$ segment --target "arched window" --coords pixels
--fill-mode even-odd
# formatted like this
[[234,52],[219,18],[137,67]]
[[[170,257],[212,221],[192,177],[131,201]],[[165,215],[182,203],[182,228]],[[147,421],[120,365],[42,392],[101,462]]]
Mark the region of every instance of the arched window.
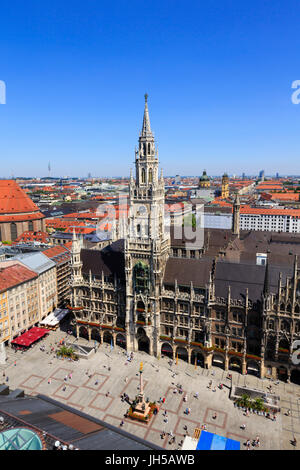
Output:
[[275,321],[271,320],[269,322],[268,328],[270,329],[274,329],[274,322]]
[[151,151],[151,147],[149,142],[148,144],[148,155],[150,155]]
[[146,169],[142,168],[141,177],[142,183],[145,183],[145,178],[146,180],[145,175],[146,177],[145,173],[145,170]]
[[17,236],[17,227],[15,223],[13,223],[15,222],[11,223],[11,240],[14,241],[16,240]]
[[288,322],[284,320],[281,323],[281,330],[286,331],[290,331],[290,326],[289,322]]
[[151,167],[149,170],[149,183],[152,183],[153,179],[153,175]]
[[143,153],[145,157],[146,154],[146,143],[144,143],[143,146]]

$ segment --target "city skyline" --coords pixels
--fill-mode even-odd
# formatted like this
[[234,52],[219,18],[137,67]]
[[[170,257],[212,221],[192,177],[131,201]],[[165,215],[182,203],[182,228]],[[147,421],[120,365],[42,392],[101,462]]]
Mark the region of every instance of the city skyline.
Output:
[[299,64],[295,52],[299,43],[297,20],[298,2],[290,1],[290,10],[278,1],[272,2],[272,9],[258,1],[232,7],[232,1],[219,2],[175,4],[170,12],[166,2],[152,2],[150,7],[133,1],[130,5],[120,2],[113,5],[100,5],[90,0],[84,6],[77,1],[71,10],[69,1],[62,5],[56,1],[39,8],[32,0],[25,6],[21,3],[2,6],[1,48],[2,62],[0,78],[6,85],[6,104],[0,106],[2,176],[8,178],[15,175],[43,177],[47,175],[47,165],[50,160],[53,175],[85,176],[89,171],[96,176],[128,176],[128,165],[134,166],[134,150],[132,146],[140,132],[140,110],[145,91],[149,94],[149,109],[164,174],[200,175],[204,167],[208,174],[256,174],[262,166],[267,174],[297,174],[300,106],[292,102],[293,82],[299,78]]

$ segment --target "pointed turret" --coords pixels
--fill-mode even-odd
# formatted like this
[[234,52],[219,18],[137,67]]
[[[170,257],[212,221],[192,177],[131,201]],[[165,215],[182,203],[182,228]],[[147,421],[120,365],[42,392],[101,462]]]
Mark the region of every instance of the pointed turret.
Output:
[[149,114],[148,106],[147,102],[148,96],[147,92],[144,96],[145,98],[145,106],[144,111],[143,124],[141,133],[141,137],[145,137],[147,138],[149,137],[153,137],[152,131],[151,130]]
[[237,192],[236,195],[233,207],[233,211],[232,228],[233,234],[238,236],[239,238],[240,232],[240,204],[239,195]]

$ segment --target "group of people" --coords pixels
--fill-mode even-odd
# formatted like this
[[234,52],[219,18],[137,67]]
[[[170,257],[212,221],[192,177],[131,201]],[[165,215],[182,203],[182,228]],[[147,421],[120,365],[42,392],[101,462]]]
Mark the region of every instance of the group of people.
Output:
[[251,444],[252,446],[253,447],[258,447],[256,448],[260,447],[260,441],[259,436],[256,436],[256,437],[252,442],[248,439],[245,444],[247,449],[247,450],[251,450]]

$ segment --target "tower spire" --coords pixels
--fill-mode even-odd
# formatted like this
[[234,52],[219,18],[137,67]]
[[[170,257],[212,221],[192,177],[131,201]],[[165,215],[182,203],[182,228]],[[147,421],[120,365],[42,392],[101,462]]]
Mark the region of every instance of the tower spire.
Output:
[[144,113],[142,130],[141,135],[143,137],[153,137],[152,131],[151,130],[149,114],[148,106],[147,102],[148,98],[148,94],[146,92],[144,96],[145,98],[145,104]]

